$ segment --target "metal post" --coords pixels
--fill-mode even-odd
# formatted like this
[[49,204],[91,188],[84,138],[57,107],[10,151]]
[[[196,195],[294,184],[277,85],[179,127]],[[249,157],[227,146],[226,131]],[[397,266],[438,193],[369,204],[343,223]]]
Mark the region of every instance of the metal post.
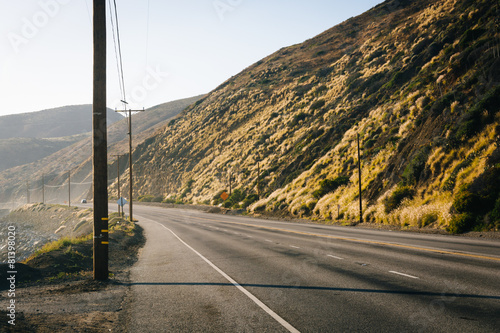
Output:
[[93,0],[93,40],[94,44],[93,67],[93,73],[94,77],[93,84],[93,189],[94,199],[93,203],[94,213],[94,232],[93,265],[94,269],[93,276],[95,280],[108,280],[108,207],[107,176],[107,132],[106,115],[107,111],[106,106],[106,0]]
[[362,190],[361,175],[362,177],[361,170],[361,164],[360,151],[360,147],[359,132],[357,135],[357,139],[358,157],[358,164],[359,184],[359,201],[360,213],[360,217],[359,222],[361,223],[363,222],[362,209]]

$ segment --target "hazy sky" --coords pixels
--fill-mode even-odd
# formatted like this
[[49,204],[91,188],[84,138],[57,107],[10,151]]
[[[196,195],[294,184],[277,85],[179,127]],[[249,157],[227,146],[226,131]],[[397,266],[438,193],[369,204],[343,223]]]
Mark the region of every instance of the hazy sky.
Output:
[[[146,108],[169,101],[206,93],[248,66],[283,47],[300,43],[349,18],[370,9],[383,0],[358,0],[350,1],[328,0],[141,0],[116,0],[118,12],[127,100],[132,108]],[[0,115],[34,111],[67,105],[92,103],[92,0],[0,0]],[[108,33],[108,108],[121,107],[115,56],[112,35]],[[108,31],[112,31],[108,11]]]

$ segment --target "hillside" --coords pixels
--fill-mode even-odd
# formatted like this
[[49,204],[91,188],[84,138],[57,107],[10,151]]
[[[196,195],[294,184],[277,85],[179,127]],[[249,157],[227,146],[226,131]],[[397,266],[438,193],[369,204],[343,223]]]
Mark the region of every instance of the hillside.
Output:
[[[20,114],[9,115],[0,117],[0,139],[21,138],[52,138],[72,136],[78,134],[87,133],[92,130],[92,105],[73,105],[40,111]],[[107,121],[109,125],[124,118],[112,110],[108,108]]]
[[[60,186],[67,182],[67,171],[72,169],[72,189],[75,201],[82,197],[87,197],[90,187],[88,183],[91,179],[92,166],[91,161],[91,135],[81,140],[32,163],[18,166],[0,172],[0,202],[4,202],[17,200],[26,203],[26,182],[30,181],[31,197],[32,201],[42,201],[42,194],[40,188],[42,184],[42,175],[45,175],[45,184],[52,187],[46,189],[46,196],[50,202],[61,202],[67,199],[67,187]],[[149,136],[157,129],[165,125],[171,118],[176,116],[189,105],[199,100],[202,96],[188,98],[162,104],[133,115],[133,122],[134,146]],[[122,119],[108,126],[108,151],[111,163],[115,158],[110,155],[119,154],[126,154],[123,158],[124,162],[120,165],[123,171],[127,169],[128,143],[128,119],[118,116]],[[110,177],[116,177],[116,167],[110,167]]]
[[[218,204],[221,190],[229,190],[229,177],[235,194],[223,205],[236,207],[253,203],[249,208],[254,212],[283,215],[304,216],[326,221],[337,219],[350,222],[359,220],[357,138],[359,134],[361,149],[363,220],[378,223],[446,228],[453,232],[500,227],[500,152],[499,148],[500,62],[499,3],[494,1],[448,0],[390,0],[303,43],[282,49],[251,66],[227,81],[137,147],[135,153],[138,195],[166,196],[187,202]],[[254,202],[258,192],[262,200]]]
[[90,136],[90,133],[66,137],[56,138],[20,138],[0,139],[0,155],[2,158],[0,161],[0,171],[2,171],[17,166],[31,163],[50,155],[87,137]]

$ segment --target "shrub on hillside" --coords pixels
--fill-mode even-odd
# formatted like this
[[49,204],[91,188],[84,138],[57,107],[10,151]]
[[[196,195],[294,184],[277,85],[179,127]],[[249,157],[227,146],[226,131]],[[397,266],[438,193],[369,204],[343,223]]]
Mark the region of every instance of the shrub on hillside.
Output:
[[406,167],[402,175],[404,185],[408,186],[417,184],[420,178],[422,171],[423,171],[430,152],[430,146],[426,146],[421,148]]
[[243,201],[243,208],[245,208],[249,206],[253,203],[259,200],[259,198],[257,194],[249,194]]
[[332,180],[330,179],[326,179],[321,181],[320,184],[320,189],[317,190],[313,192],[313,196],[317,199],[321,198],[322,197],[328,193],[334,191],[339,187],[343,185],[345,185],[349,183],[349,178],[345,176],[341,176]]
[[392,195],[388,197],[383,201],[386,214],[391,213],[390,212],[398,207],[405,198],[413,198],[413,197],[415,193],[414,189],[408,186],[401,186],[396,189],[392,194]]
[[151,202],[154,198],[154,196],[150,195],[141,195],[138,197],[138,201],[141,202]]
[[469,213],[461,213],[463,214],[454,215],[451,220],[449,226],[447,227],[447,231],[451,233],[457,234],[466,232],[470,230],[475,226],[476,222],[474,215]]

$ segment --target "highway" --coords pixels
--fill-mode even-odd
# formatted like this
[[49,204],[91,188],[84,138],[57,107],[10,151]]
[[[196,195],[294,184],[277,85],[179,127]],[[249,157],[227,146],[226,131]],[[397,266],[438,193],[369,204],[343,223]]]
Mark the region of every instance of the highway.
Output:
[[124,308],[128,332],[410,332],[497,332],[500,325],[500,241],[413,233],[274,221],[238,216],[211,214],[193,210],[173,209],[136,205],[134,215],[145,230],[147,241],[130,273],[131,281]]

